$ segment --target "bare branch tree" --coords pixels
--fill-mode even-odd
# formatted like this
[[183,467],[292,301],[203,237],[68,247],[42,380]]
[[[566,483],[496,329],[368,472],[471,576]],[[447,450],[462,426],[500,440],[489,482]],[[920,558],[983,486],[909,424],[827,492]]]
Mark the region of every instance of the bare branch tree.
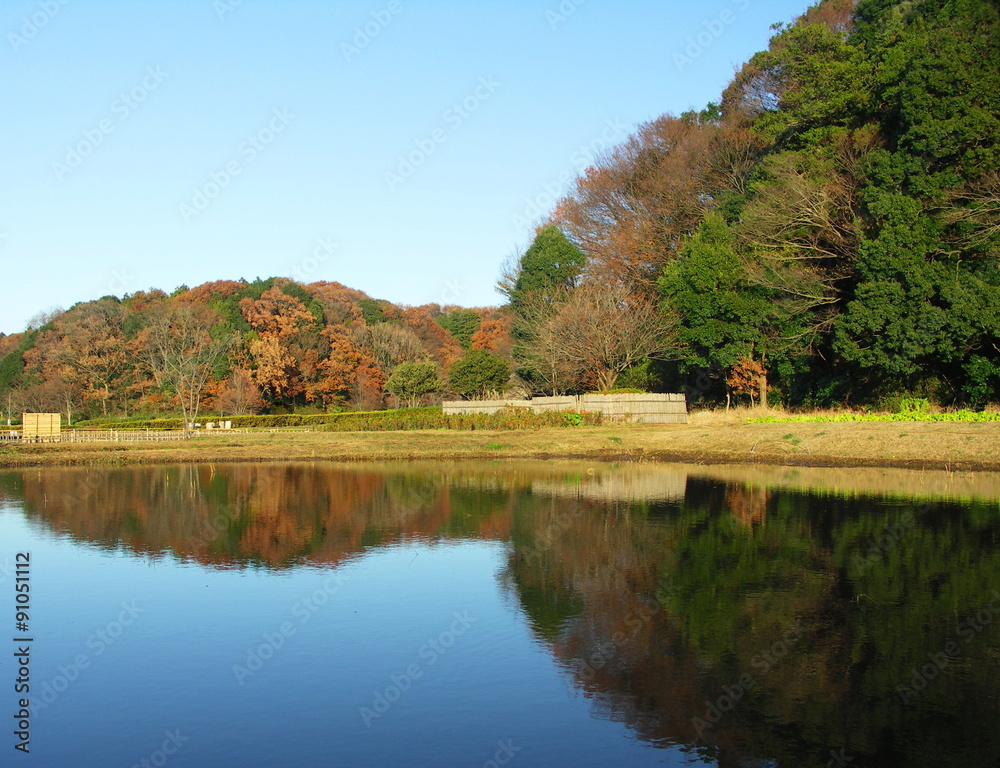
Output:
[[588,378],[601,389],[612,389],[622,372],[645,359],[665,356],[674,347],[675,319],[663,314],[653,302],[619,284],[605,285],[590,281],[575,289],[563,303],[550,303],[544,295],[533,295],[522,320],[525,340],[521,349],[521,360],[528,364],[553,395],[580,387]]
[[393,323],[378,323],[371,325],[358,323],[351,326],[350,337],[357,346],[370,354],[384,371],[390,373],[404,361],[421,361],[426,354],[420,339],[411,328]]
[[965,247],[983,247],[1000,240],[1000,174],[991,173],[977,183],[952,195],[950,202],[953,207],[946,211],[944,218],[950,223],[956,224],[961,223],[967,225],[967,233],[960,238],[960,244]]
[[601,285],[591,281],[578,288],[557,314],[557,327],[565,356],[592,376],[600,389],[612,389],[621,373],[644,359],[663,357],[673,348],[676,328],[674,319],[663,314],[652,301],[619,285]]
[[230,334],[215,338],[211,333],[215,318],[208,317],[205,313],[198,314],[192,306],[183,306],[159,315],[147,329],[146,355],[148,363],[159,383],[169,386],[179,397],[186,429],[193,429],[201,404],[201,395],[218,361],[228,350],[233,342]]
[[532,378],[544,386],[541,390],[555,397],[579,386],[584,372],[581,365],[567,356],[559,330],[560,326],[558,316],[559,305],[544,291],[536,291],[522,296],[518,313],[515,317],[512,332],[519,340],[515,347],[515,355],[521,364],[532,372]]
[[495,285],[497,292],[504,296],[510,301],[515,294],[517,284],[520,273],[520,263],[521,257],[526,249],[522,248],[517,248],[505,257],[501,265],[499,276]]

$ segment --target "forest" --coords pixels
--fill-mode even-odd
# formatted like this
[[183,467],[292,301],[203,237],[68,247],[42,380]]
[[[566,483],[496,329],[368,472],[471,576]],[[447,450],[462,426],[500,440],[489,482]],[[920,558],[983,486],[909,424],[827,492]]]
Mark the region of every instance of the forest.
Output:
[[290,279],[222,280],[167,293],[156,289],[98,299],[35,317],[24,332],[0,337],[0,411],[9,419],[22,411],[60,411],[68,419],[177,413],[192,419],[200,410],[230,414],[373,410],[512,391],[551,394],[630,388],[687,392],[690,404],[715,405],[743,402],[799,407],[889,407],[901,398],[924,398],[940,406],[982,408],[1000,401],[1000,7],[996,0],[822,0],[789,24],[776,24],[769,45],[742,66],[718,98],[703,109],[658,117],[594,160],[538,226],[534,241],[504,266],[497,287],[507,302],[498,308],[400,307],[333,282],[298,283]]

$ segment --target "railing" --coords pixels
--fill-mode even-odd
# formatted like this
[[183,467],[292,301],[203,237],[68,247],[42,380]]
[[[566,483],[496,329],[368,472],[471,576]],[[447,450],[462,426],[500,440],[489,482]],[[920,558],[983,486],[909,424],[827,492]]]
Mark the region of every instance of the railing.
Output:
[[59,435],[22,438],[20,430],[1,430],[0,435],[0,443],[36,443],[40,442],[65,443],[114,442],[157,442],[181,440],[198,436],[202,431],[164,430],[64,430]]

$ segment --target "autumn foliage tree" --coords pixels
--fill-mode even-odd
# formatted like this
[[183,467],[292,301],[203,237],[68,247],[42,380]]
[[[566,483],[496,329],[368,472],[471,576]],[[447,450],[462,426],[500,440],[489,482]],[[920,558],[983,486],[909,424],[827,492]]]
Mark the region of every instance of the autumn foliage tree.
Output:
[[228,379],[223,382],[216,402],[218,410],[224,414],[230,414],[238,416],[254,414],[261,412],[265,406],[260,390],[251,373],[245,369],[240,368],[235,370]]
[[[154,415],[180,412],[188,422],[206,407],[227,415],[296,408],[345,409],[377,409],[385,406],[387,379],[402,363],[431,361],[440,372],[463,355],[463,343],[476,343],[502,356],[509,352],[510,340],[502,313],[490,308],[401,307],[331,281],[303,285],[283,277],[253,280],[220,280],[168,293],[155,289],[78,304],[68,310],[41,315],[25,333],[0,336],[0,399],[6,412],[62,410],[69,421],[97,415]],[[179,365],[184,354],[166,349],[186,338],[188,357],[202,359],[190,319],[213,340],[230,340],[213,365],[197,366],[202,388],[192,387],[179,371],[169,372],[171,362]],[[449,330],[435,320],[443,315],[462,321]]]
[[[1000,227],[1000,94],[992,76],[1000,67],[1000,7],[980,0],[821,0],[789,24],[779,24],[768,46],[741,67],[718,101],[701,111],[658,117],[594,161],[551,214],[551,221],[586,255],[585,276],[664,300],[664,310],[679,316],[679,363],[665,370],[675,387],[687,376],[723,382],[749,366],[761,369],[757,391],[762,401],[770,388],[787,403],[816,404],[855,399],[872,402],[902,391],[953,403],[982,403],[1000,398],[1000,336],[995,307],[1000,305]],[[724,248],[715,236],[724,230]]]
[[[722,130],[708,114],[703,121],[696,114],[683,118],[666,115],[639,127],[624,143],[606,152],[579,178],[570,194],[559,202],[553,214],[553,220],[586,255],[588,275],[607,283],[623,283],[629,290],[652,293],[659,272],[693,230],[726,185],[725,173],[720,173],[712,156],[716,149],[733,152],[721,136]],[[732,165],[723,170],[733,174]]]

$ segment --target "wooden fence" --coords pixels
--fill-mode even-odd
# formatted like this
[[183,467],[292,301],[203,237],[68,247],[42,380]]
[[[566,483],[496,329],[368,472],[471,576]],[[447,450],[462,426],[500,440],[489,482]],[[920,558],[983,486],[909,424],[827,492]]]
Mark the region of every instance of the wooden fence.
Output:
[[610,421],[660,424],[687,423],[686,399],[684,394],[678,393],[659,394],[619,393],[620,394],[549,397],[537,397],[530,400],[452,401],[444,401],[443,406],[444,413],[494,413],[505,407],[520,407],[529,408],[535,412],[556,411],[600,412]]
[[22,433],[25,439],[33,438],[38,439],[54,438],[60,434],[61,424],[61,413],[33,413],[22,413]]
[[35,443],[39,442],[70,443],[114,442],[157,442],[181,440],[199,436],[197,432],[185,432],[181,430],[64,430],[60,434],[43,436],[22,435],[21,430],[2,430],[0,434],[0,443]]

